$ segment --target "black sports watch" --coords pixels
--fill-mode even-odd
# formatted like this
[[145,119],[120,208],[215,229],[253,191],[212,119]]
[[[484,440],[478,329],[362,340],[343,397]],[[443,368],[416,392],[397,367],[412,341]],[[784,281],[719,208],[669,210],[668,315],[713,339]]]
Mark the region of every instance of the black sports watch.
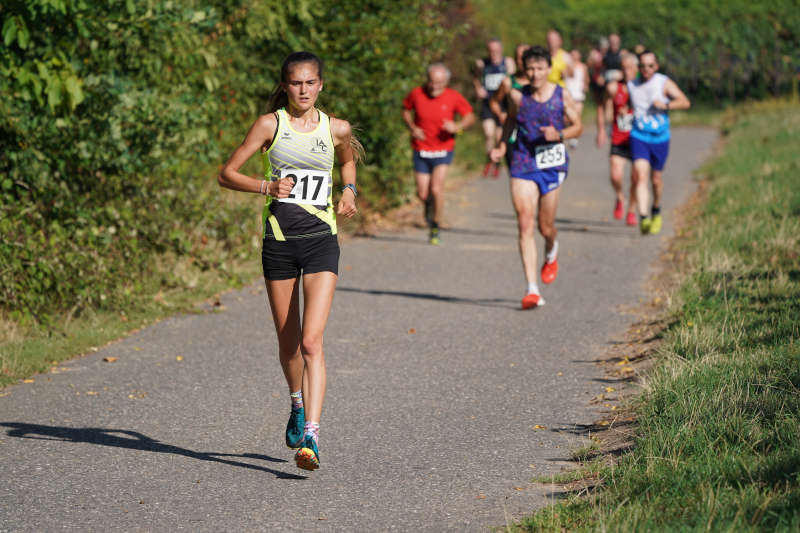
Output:
[[359,196],[358,195],[357,187],[353,184],[346,184],[341,188],[341,192],[343,192],[347,189],[351,189],[353,192],[355,197]]

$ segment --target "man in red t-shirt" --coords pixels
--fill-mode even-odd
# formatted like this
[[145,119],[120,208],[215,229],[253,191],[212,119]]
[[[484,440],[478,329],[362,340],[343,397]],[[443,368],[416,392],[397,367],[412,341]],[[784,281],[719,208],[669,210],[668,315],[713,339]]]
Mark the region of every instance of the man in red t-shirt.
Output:
[[[410,131],[413,154],[413,161],[418,198],[425,204],[425,218],[430,228],[430,243],[439,245],[439,225],[444,203],[444,182],[449,165],[452,161],[455,142],[455,135],[475,122],[475,117],[471,106],[461,94],[447,87],[450,79],[450,72],[444,64],[438,63],[429,66],[427,72],[427,83],[412,90],[404,99],[403,119]],[[455,122],[456,114],[460,119]]]

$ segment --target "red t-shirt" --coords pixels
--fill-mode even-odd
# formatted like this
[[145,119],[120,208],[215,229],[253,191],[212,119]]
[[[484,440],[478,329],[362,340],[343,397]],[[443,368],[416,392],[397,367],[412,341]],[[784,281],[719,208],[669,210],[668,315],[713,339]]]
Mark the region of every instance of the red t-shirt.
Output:
[[612,101],[613,105],[612,137],[611,141],[613,145],[623,145],[629,142],[633,121],[633,111],[630,106],[629,95],[626,84],[619,81],[617,90]]
[[455,145],[454,136],[442,128],[443,124],[446,120],[453,120],[456,114],[464,116],[472,112],[472,107],[461,94],[451,88],[446,88],[443,93],[434,98],[430,97],[422,87],[417,87],[408,94],[402,102],[405,109],[414,111],[415,115],[414,123],[425,132],[425,140],[419,140],[412,137],[412,148],[417,151],[424,150],[443,150],[452,151]]

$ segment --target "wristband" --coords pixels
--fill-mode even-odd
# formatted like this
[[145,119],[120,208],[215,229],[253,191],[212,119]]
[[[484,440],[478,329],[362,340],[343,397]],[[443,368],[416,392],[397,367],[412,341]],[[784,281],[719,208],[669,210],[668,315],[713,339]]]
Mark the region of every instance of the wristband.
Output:
[[342,194],[346,189],[351,189],[354,194],[355,198],[356,197],[358,196],[358,192],[356,186],[353,184],[345,184],[341,189]]
[[559,130],[559,138],[560,142],[562,142],[564,141],[564,137],[563,130]]
[[267,193],[268,185],[266,180],[262,180],[260,187],[259,193],[263,195],[266,195]]

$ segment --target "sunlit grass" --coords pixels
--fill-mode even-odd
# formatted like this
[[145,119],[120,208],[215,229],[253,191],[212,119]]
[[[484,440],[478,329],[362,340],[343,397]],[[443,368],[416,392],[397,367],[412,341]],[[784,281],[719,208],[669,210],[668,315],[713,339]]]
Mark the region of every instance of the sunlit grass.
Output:
[[800,107],[784,102],[768,102],[730,110],[719,121],[730,134],[723,154],[702,169],[711,184],[706,204],[693,220],[692,236],[677,244],[686,257],[681,286],[671,298],[670,323],[658,352],[659,365],[648,377],[636,406],[637,424],[636,447],[613,466],[599,470],[603,488],[586,497],[572,499],[541,511],[517,526],[524,531],[795,531],[800,529],[800,293],[800,189],[797,185],[797,140],[800,136]]

